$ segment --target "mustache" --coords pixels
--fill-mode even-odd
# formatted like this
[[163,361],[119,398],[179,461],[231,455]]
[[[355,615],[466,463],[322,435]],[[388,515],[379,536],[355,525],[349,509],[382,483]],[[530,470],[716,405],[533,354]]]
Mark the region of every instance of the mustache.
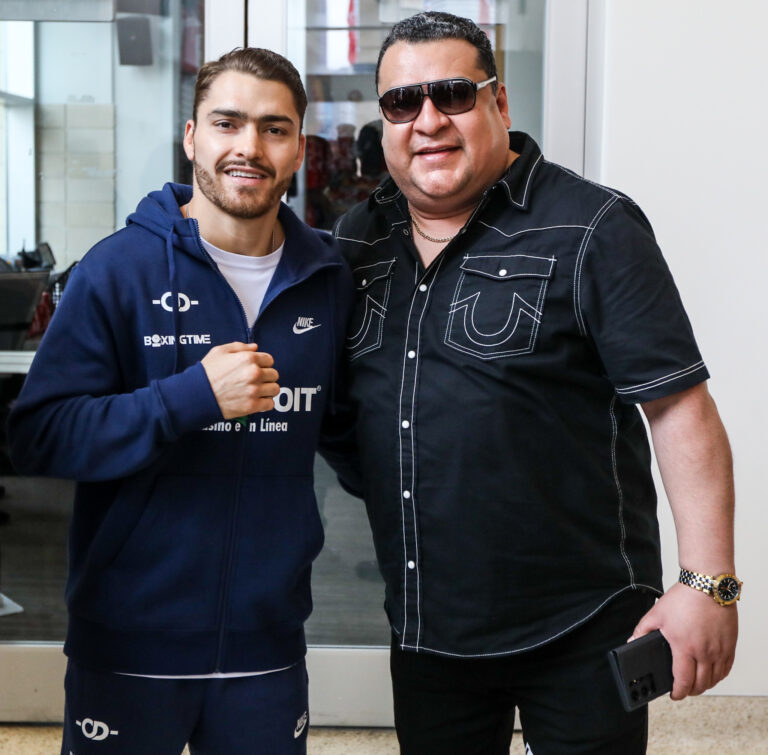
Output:
[[239,167],[248,168],[262,172],[272,178],[275,178],[276,174],[273,168],[267,166],[255,161],[248,161],[240,160],[238,161],[228,161],[219,163],[216,167],[216,172],[221,172],[232,167]]

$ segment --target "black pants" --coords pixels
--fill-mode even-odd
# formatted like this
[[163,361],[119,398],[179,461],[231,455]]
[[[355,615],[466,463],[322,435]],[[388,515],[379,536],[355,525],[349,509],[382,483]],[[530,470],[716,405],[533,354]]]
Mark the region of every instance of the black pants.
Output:
[[535,755],[643,755],[647,744],[647,707],[629,714],[622,708],[607,658],[608,650],[625,642],[640,617],[653,605],[655,596],[645,592],[626,591],[585,624],[543,647],[519,654],[488,659],[463,659],[401,650],[393,638],[391,660],[396,728],[402,755],[507,755],[511,745],[515,708],[519,710],[527,751]]

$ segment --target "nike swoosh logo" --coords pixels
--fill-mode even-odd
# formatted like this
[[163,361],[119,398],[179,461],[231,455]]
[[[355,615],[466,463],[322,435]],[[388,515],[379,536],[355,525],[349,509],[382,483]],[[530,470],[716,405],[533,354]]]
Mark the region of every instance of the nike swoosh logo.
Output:
[[302,721],[300,726],[297,726],[294,732],[294,738],[296,739],[301,736],[306,726],[306,719]]
[[302,327],[299,327],[296,323],[293,326],[293,332],[296,334],[301,334],[313,329],[321,326],[321,324],[314,325]]

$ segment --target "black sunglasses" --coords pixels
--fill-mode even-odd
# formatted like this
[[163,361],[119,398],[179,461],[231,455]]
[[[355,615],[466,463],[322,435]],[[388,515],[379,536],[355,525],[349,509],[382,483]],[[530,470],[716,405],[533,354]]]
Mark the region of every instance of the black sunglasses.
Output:
[[445,115],[456,115],[470,111],[476,103],[477,91],[495,81],[497,77],[495,76],[480,82],[474,82],[465,78],[444,79],[391,88],[379,98],[379,104],[384,117],[392,123],[405,123],[415,120],[420,113],[425,96],[429,97],[436,108]]

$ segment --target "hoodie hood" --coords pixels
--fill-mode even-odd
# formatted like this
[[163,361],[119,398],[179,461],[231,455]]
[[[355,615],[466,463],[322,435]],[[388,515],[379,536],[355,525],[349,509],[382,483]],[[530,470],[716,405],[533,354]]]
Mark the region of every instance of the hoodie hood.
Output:
[[[178,284],[176,272],[176,247],[194,256],[200,256],[202,250],[198,240],[197,222],[184,217],[180,208],[192,199],[192,187],[179,184],[166,183],[162,190],[152,192],[140,202],[135,212],[127,217],[126,225],[136,224],[164,239],[168,272],[168,282],[172,302],[178,301]],[[177,373],[179,362],[178,346],[180,327],[177,307],[173,306],[171,312],[174,340],[177,345],[174,354],[173,373]]]
[[[161,190],[152,192],[140,201],[135,211],[127,217],[127,225],[136,224],[164,239],[173,238],[175,248],[200,259],[208,259],[199,241],[200,235],[197,219],[183,217],[180,207],[192,200],[192,186],[168,182]],[[330,264],[336,266],[341,262],[330,233],[314,230],[305,225],[286,204],[281,203],[277,217],[285,230],[286,238],[285,253],[276,273],[279,284],[287,284],[301,280],[315,271]]]
[[161,190],[151,192],[140,201],[135,211],[129,215],[126,221],[126,225],[136,224],[163,238],[173,233],[178,234],[180,239],[194,239],[197,234],[196,221],[184,217],[180,208],[192,199],[192,187],[187,185],[170,183],[165,184]]
[[[184,218],[180,208],[191,200],[193,193],[192,186],[167,182],[160,191],[153,191],[140,201],[135,212],[127,216],[127,225],[138,225],[164,240],[168,273],[168,283],[173,302],[178,300],[177,264],[176,253],[182,252],[215,267],[201,244],[198,221],[193,218]],[[288,206],[281,202],[277,216],[285,231],[285,249],[262,304],[262,311],[285,289],[299,283],[323,268],[330,267],[340,268],[341,263],[331,235],[325,232],[313,230],[300,221]],[[172,312],[174,340],[178,345],[180,328],[177,307]],[[173,366],[174,374],[178,368],[178,357]]]

